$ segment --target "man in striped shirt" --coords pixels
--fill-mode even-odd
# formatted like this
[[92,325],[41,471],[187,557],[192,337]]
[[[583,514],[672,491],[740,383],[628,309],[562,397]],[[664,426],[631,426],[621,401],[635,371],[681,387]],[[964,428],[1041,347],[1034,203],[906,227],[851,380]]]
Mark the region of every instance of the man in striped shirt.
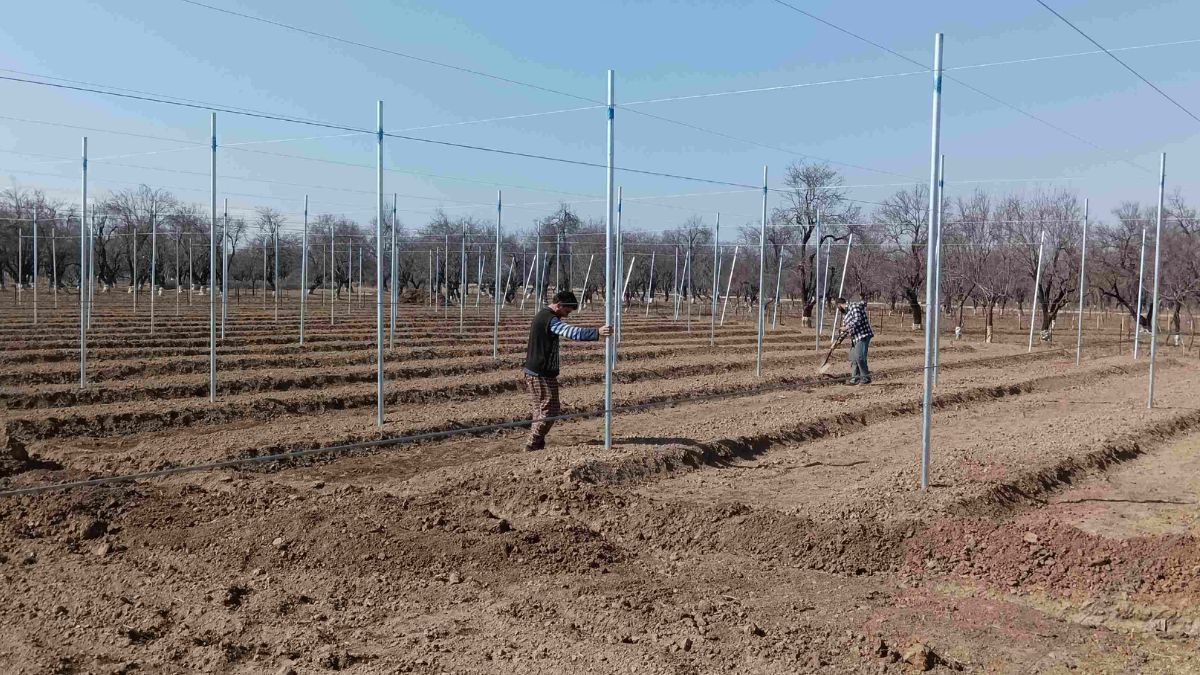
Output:
[[525,449],[530,451],[544,449],[546,436],[560,412],[558,380],[560,365],[559,338],[563,337],[577,341],[594,341],[612,334],[611,328],[606,325],[598,329],[575,326],[563,321],[579,307],[576,297],[572,291],[561,291],[556,294],[552,303],[538,312],[532,321],[527,348],[527,356],[523,370],[524,385],[533,402],[533,411],[530,437]]
[[844,298],[838,298],[836,302],[838,308],[844,316],[841,334],[842,339],[848,338],[852,341],[849,355],[851,370],[851,376],[847,383],[853,385],[866,385],[871,383],[871,376],[867,361],[869,343],[873,335],[867,314],[865,302],[861,301],[850,303]]

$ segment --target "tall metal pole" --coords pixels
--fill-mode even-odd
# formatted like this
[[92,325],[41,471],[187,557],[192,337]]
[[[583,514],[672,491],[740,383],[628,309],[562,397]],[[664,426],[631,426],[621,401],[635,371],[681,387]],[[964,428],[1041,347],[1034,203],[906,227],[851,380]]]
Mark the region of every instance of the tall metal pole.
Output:
[[[934,57],[934,85],[932,109],[931,158],[929,194],[930,199],[927,244],[926,307],[936,301],[935,288],[936,271],[938,264],[936,243],[932,234],[938,227],[937,191],[938,165],[940,154],[941,96],[942,74],[942,34],[938,32],[935,36]],[[926,319],[922,411],[922,439],[920,477],[921,489],[929,489],[930,430],[933,384],[933,355],[934,347],[932,325],[926,312]]]
[[335,234],[334,224],[330,221],[330,249],[329,262],[330,292],[329,296],[330,312],[330,325],[333,326],[335,319],[335,308],[336,304],[334,296],[335,288],[336,269]]
[[389,346],[394,348],[398,298],[399,290],[397,286],[398,272],[397,245],[397,203],[398,195],[394,192],[393,197],[390,244],[390,274],[389,285],[390,307],[389,330]]
[[1146,242],[1146,228],[1143,224],[1139,259],[1138,294],[1134,327],[1134,336],[1133,357],[1134,361],[1138,358],[1139,352],[1143,296],[1144,296],[1144,274]]
[[1032,351],[1038,306],[1038,300],[1040,296],[1040,280],[1042,268],[1044,250],[1045,234],[1045,230],[1042,230],[1039,243],[1038,255],[1032,304],[1031,311],[1031,317],[1028,348],[1028,352]]
[[353,235],[347,237],[347,268],[346,272],[347,284],[346,307],[348,317],[352,315],[353,276],[354,267],[353,262]]
[[459,303],[460,312],[459,321],[459,331],[461,335],[464,328],[464,321],[465,305],[467,285],[466,262],[466,243],[467,229],[464,221],[460,247],[460,276]]
[[656,252],[652,250],[652,254],[650,262],[649,281],[647,292],[647,296],[645,314],[648,317],[650,313],[650,306],[653,300],[654,284],[655,256]]
[[938,228],[936,234],[936,243],[938,264],[935,273],[935,304],[929,308],[934,313],[933,332],[934,349],[933,354],[933,382],[935,387],[937,386],[940,362],[940,352],[941,290],[941,271],[942,267],[940,263],[942,248],[941,243],[942,231],[945,155],[941,154],[939,160],[937,190]]
[[1152,410],[1154,402],[1155,368],[1156,361],[1157,335],[1160,303],[1159,297],[1161,254],[1162,221],[1165,179],[1165,166],[1166,156],[1164,151],[1160,159],[1160,178],[1159,183],[1155,235],[1154,277],[1153,286],[1151,316],[1150,358],[1147,408]]
[[263,268],[263,288],[262,303],[264,310],[266,307],[266,293],[268,282],[268,274],[267,270],[268,266],[267,245],[266,237],[262,238]]
[[376,267],[376,348],[377,370],[377,426],[382,427],[384,423],[384,355],[383,286],[381,282],[383,277],[383,259],[382,254],[384,211],[383,180],[383,104],[381,100],[377,102],[377,180]]
[[36,204],[33,209],[33,216],[32,229],[33,233],[32,245],[33,249],[32,268],[33,273],[32,300],[33,301],[32,312],[33,324],[37,325],[38,318],[37,314],[38,308],[38,282],[39,270],[38,239],[38,213]]
[[515,255],[510,257],[510,264],[508,273],[505,278],[504,289],[500,296],[500,304],[502,308],[506,303],[507,290],[511,284],[511,282],[515,267]]
[[712,295],[710,311],[710,346],[715,346],[715,337],[716,319],[719,296],[719,271],[721,259],[719,240],[719,230],[720,214],[717,212],[713,232],[713,258],[712,281]]
[[137,214],[135,210],[131,225],[132,232],[131,241],[131,279],[132,301],[133,314],[136,318],[138,299],[137,266],[138,250],[137,243]]
[[673,311],[672,316],[673,320],[678,320],[679,316],[679,295],[678,291],[680,286],[679,265],[679,247],[676,245],[674,253],[674,265],[672,289]]
[[176,284],[176,291],[175,316],[179,316],[180,312],[181,296],[181,267],[180,246],[182,237],[181,233],[177,233],[175,251],[175,259],[174,272]]
[[[605,325],[613,326],[614,321],[614,302],[615,283],[613,271],[614,179],[614,71],[608,69],[607,92],[606,188],[605,244]],[[612,448],[612,372],[615,340],[610,337],[605,339],[604,404],[604,446],[607,451]]]
[[51,220],[51,274],[53,282],[53,296],[55,309],[59,308],[58,307],[59,278],[57,274],[56,235],[57,231],[57,220]]
[[561,262],[561,231],[556,232],[555,253],[555,267],[556,277],[554,287],[555,294],[562,289]]
[[481,301],[482,288],[484,276],[484,270],[486,266],[485,256],[482,251],[482,246],[477,246],[477,258],[476,265],[477,273],[476,296],[475,305],[477,312]]
[[221,290],[221,326],[220,337],[222,341],[226,338],[226,334],[228,287],[228,269],[229,247],[228,227],[229,223],[228,212],[228,200],[226,197],[223,202],[222,253]]
[[685,257],[684,278],[686,282],[685,293],[689,296],[686,310],[686,323],[689,334],[691,333],[691,316],[692,312],[691,301],[693,291],[692,278],[692,267],[691,263],[692,257],[692,252],[690,244]]
[[724,301],[722,305],[720,320],[720,325],[723,325],[729,301],[732,281],[736,266],[737,256],[740,246],[736,245],[731,260],[731,265],[727,282]]
[[211,130],[211,167],[210,214],[209,305],[209,395],[210,401],[215,402],[217,387],[216,339],[215,322],[216,313],[215,294],[216,264],[217,259],[216,242],[217,216],[217,154],[216,113],[212,112],[210,120]]
[[1084,318],[1084,311],[1086,280],[1086,264],[1088,221],[1088,200],[1086,197],[1084,203],[1083,226],[1081,249],[1081,263],[1079,285],[1079,300],[1077,316],[1077,327],[1076,366],[1080,366],[1082,350],[1082,333]]
[[14,279],[16,283],[16,301],[18,305],[23,304],[22,296],[23,282],[23,238],[20,225],[19,220],[13,224],[16,228],[17,250],[17,267]]
[[150,332],[153,336],[154,331],[155,317],[155,288],[157,269],[157,245],[156,241],[157,227],[157,223],[156,204],[151,208],[151,257],[150,280]]
[[765,331],[765,308],[764,304],[765,292],[766,252],[767,241],[766,237],[768,196],[768,167],[764,165],[763,170],[762,203],[762,212],[760,228],[760,258],[758,292],[757,333],[756,376],[761,376],[763,346]]
[[493,359],[498,361],[498,331],[501,315],[501,309],[507,288],[501,288],[501,274],[502,264],[501,260],[502,230],[502,190],[497,190],[497,207],[495,233],[495,249],[494,272],[495,287],[494,291],[493,326]]
[[820,351],[821,334],[823,330],[823,310],[821,285],[824,278],[821,267],[821,247],[823,235],[821,213],[819,208],[816,212],[815,236],[814,289],[815,299],[813,317],[816,323],[814,349]]
[[95,240],[96,224],[96,210],[93,208],[87,234],[89,254],[88,255],[87,271],[89,280],[88,285],[88,293],[87,314],[86,319],[89,332],[92,326],[93,311],[95,304],[95,292],[99,281],[95,266],[96,250]]
[[[585,277],[581,289],[581,295],[586,296],[588,287],[590,280],[590,273],[592,269],[594,261],[594,254],[590,254],[588,266],[585,271]],[[592,303],[588,302],[589,306]],[[510,273],[511,275],[511,268]]]
[[87,386],[87,325],[89,310],[89,291],[90,279],[88,273],[88,257],[89,251],[87,231],[88,202],[87,191],[87,154],[87,138],[85,135],[82,139],[82,186],[80,224],[80,330],[79,383],[81,389]]
[[772,315],[772,328],[774,331],[777,327],[778,314],[781,295],[782,266],[784,253],[784,247],[781,246],[777,264],[777,274],[776,285]]
[[279,244],[279,225],[277,224],[273,231],[274,257],[273,263],[274,319],[277,324],[279,320],[280,298],[280,283]]
[[[844,297],[844,287],[848,266],[848,262],[853,240],[852,232],[848,237],[847,245],[840,280],[838,298]],[[837,325],[840,312],[840,307],[836,307],[831,329],[831,344],[835,340],[837,329]]]
[[[623,216],[623,186],[618,188],[617,205],[616,237],[615,241],[616,253],[616,274],[620,277],[624,270],[624,257],[622,224]],[[622,280],[618,278],[616,288],[614,326],[615,331],[613,353],[613,362],[615,367],[618,346],[622,336],[623,311],[624,307],[623,286]]]
[[304,345],[306,310],[308,291],[308,222],[309,198],[306,193],[304,201],[301,259],[300,317],[299,322],[299,344]]
[[533,276],[534,295],[538,297],[534,304],[534,312],[538,312],[544,297],[543,288],[541,284],[541,271],[543,268],[543,256],[541,256],[540,247],[541,240],[540,227],[536,234],[534,263],[530,270]]

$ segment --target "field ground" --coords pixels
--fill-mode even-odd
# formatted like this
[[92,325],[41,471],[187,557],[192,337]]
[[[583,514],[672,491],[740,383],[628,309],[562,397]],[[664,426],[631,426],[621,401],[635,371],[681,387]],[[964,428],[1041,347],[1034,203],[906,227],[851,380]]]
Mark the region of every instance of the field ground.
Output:
[[[767,334],[762,378],[754,377],[754,315],[731,315],[710,347],[706,316],[687,322],[635,308],[627,316],[614,392],[617,405],[655,404],[616,415],[614,448],[603,450],[600,419],[588,416],[558,424],[546,451],[525,453],[520,428],[18,497],[0,497],[0,665],[14,673],[218,672],[515,673],[1077,672],[1200,673],[1200,362],[1185,348],[1159,348],[1156,408],[1146,410],[1147,362],[1132,360],[1117,317],[1088,316],[1086,358],[1075,367],[1072,317],[1061,321],[1055,343],[1028,350],[1012,313],[1000,320],[994,344],[983,344],[979,317],[970,316],[964,339],[945,334],[934,414],[930,491],[919,490],[921,337],[888,316],[872,345],[873,385],[846,387],[842,361],[828,377],[817,376],[813,333],[791,314]],[[219,398],[207,401],[207,306],[161,298],[151,336],[145,297],[135,316],[125,295],[101,297],[90,339],[91,385],[78,388],[76,306],[64,295],[56,312],[43,294],[39,327],[8,293],[0,295],[0,364],[6,448],[0,490],[519,420],[529,415],[518,374],[529,314],[506,309],[499,362],[491,358],[490,306],[467,306],[462,333],[456,307],[446,316],[422,306],[402,306],[395,347],[387,350],[387,422],[375,428],[374,311],[370,305],[334,306],[314,300],[305,347],[297,345],[297,309],[285,306],[279,321],[255,299],[233,304],[220,354]],[[595,411],[601,398],[603,370],[599,344],[564,345],[563,399],[566,411]]]

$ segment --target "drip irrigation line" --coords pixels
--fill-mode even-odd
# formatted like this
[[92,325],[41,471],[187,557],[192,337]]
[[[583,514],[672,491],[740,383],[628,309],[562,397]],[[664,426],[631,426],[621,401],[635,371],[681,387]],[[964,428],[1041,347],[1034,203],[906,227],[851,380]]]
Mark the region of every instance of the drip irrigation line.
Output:
[[1035,0],[1042,6],[1068,26],[1106,54],[1144,83],[1152,88],[1160,95],[1194,120],[1200,123],[1200,118],[1194,113],[1126,63],[1073,23],[1042,0]]
[[[1052,123],[1017,106],[999,98],[950,75],[944,75],[945,78],[975,93],[1059,132],[1105,153],[1146,173],[1153,173],[1148,169],[1072,132]],[[927,70],[931,70],[929,66],[859,34],[853,32],[796,6],[784,0],[772,0],[780,5],[844,34]]]
[[[166,468],[152,471],[26,487],[0,491],[0,498],[31,495],[60,490],[96,486],[227,468],[233,468],[270,462],[291,460],[325,454],[336,455],[358,450],[466,435],[473,435],[528,426],[533,420],[524,419],[505,422],[414,434],[271,454]],[[601,417],[609,413],[627,413],[687,403],[701,403],[709,401],[756,396],[782,390],[793,390],[799,386],[818,385],[829,378],[809,377],[732,392],[717,392],[636,404],[613,406],[610,411],[604,409],[562,414],[544,418],[550,421],[557,421]],[[914,372],[923,372],[924,366],[895,369],[890,374],[899,375]],[[1037,353],[1065,352],[1067,348],[1056,348]]]

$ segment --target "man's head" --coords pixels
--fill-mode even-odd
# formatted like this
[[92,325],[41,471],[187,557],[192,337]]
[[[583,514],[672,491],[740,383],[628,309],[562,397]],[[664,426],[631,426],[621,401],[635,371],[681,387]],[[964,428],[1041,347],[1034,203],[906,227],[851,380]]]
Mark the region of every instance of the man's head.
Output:
[[578,301],[574,293],[568,290],[556,292],[553,300],[549,305],[550,309],[561,318],[566,318],[569,314],[578,309]]
[[839,309],[845,310],[848,306],[848,300],[844,297],[839,297],[835,300],[835,304]]

